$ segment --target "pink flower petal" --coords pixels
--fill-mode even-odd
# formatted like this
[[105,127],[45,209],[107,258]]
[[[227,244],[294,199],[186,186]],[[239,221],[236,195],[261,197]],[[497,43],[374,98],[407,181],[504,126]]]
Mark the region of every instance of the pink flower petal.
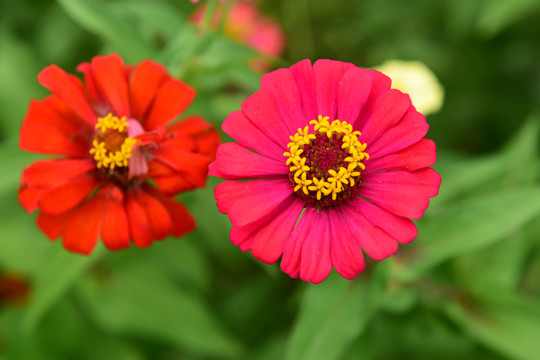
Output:
[[304,243],[311,230],[319,220],[317,209],[314,207],[308,206],[300,218],[290,237],[286,240],[284,248],[283,255],[280,266],[282,271],[283,271],[293,278],[301,277],[300,276],[302,261],[302,251]]
[[361,130],[361,134],[360,141],[367,143],[368,147],[366,151],[371,151],[371,144],[389,129],[397,124],[403,117],[412,105],[409,96],[395,89],[391,89],[379,97],[374,104],[373,112]]
[[340,275],[347,279],[353,279],[364,270],[365,266],[362,250],[360,243],[351,232],[340,211],[334,209],[330,209],[329,214],[331,238],[331,257],[333,266]]
[[289,169],[284,160],[280,162],[254,153],[235,143],[227,143],[219,145],[217,153],[218,161],[211,164],[209,171],[209,175],[214,176],[218,175],[225,179],[231,180],[240,179],[267,179],[288,177]]
[[269,138],[267,134],[255,127],[241,111],[237,111],[230,114],[225,120],[222,125],[222,130],[238,142],[238,143],[246,148],[273,159],[280,161],[284,158],[283,154],[287,148],[280,145]]
[[316,119],[319,114],[315,100],[314,84],[313,75],[313,70],[311,62],[309,59],[305,59],[290,67],[290,70],[298,87],[300,93],[303,113],[305,118],[310,119]]
[[360,213],[370,222],[375,226],[379,227],[396,240],[401,243],[407,243],[413,240],[417,235],[417,230],[414,222],[407,218],[397,216],[387,211],[372,203],[360,198],[356,198],[351,204],[354,209]]
[[367,150],[370,155],[370,158],[374,159],[379,157],[399,151],[409,146],[414,144],[423,138],[427,133],[429,127],[424,116],[412,108],[410,109],[398,124],[384,132],[379,138],[369,145]]
[[359,195],[372,201],[384,209],[396,215],[408,218],[420,219],[429,204],[429,198],[437,195],[441,180],[440,175],[431,168],[426,168],[415,172],[401,171],[393,171],[381,173],[367,174],[362,181],[366,184],[360,190]]
[[[248,195],[238,198],[236,202],[232,205],[229,211],[229,216],[233,225],[238,226],[243,226],[253,222],[261,218],[278,206],[286,199],[293,194],[293,189],[292,185],[288,179],[284,180],[279,180],[261,181],[265,186],[263,187],[259,186],[250,188],[252,192]],[[258,193],[252,190],[258,190]]]
[[330,273],[332,269],[331,252],[331,238],[329,212],[328,210],[319,210],[317,216],[317,220],[310,229],[309,233],[304,242],[302,248],[300,274],[302,280],[311,282],[315,284],[319,283],[325,279]]
[[385,93],[391,89],[391,79],[387,76],[380,72],[375,70],[369,70],[372,76],[372,85],[370,91],[369,96],[366,102],[363,107],[357,120],[353,125],[355,129],[362,129],[369,118],[373,112],[375,104],[380,96]]
[[282,254],[285,242],[290,237],[294,227],[304,207],[304,203],[293,197],[289,197],[280,207],[277,215],[270,218],[268,223],[261,228],[257,229],[253,235],[254,240],[251,246],[251,250],[254,257],[268,264],[272,264],[276,262]]
[[434,165],[436,161],[435,143],[431,140],[427,139],[422,139],[416,143],[398,152],[373,159],[371,158],[365,162],[366,168],[366,173],[369,173],[392,170],[401,170],[414,171]]
[[350,124],[354,124],[369,96],[372,84],[373,75],[371,71],[364,69],[355,67],[348,70],[341,79],[338,88],[338,94],[337,119],[344,121]]
[[398,242],[380,228],[375,226],[367,220],[361,212],[349,205],[341,206],[341,210],[346,221],[349,226],[351,232],[356,238],[362,248],[369,256],[375,260],[382,260],[395,253],[398,248]]
[[241,106],[242,110],[245,115],[260,131],[264,133],[277,144],[286,151],[290,135],[297,131],[292,125],[285,122],[279,112],[277,105],[269,94],[265,89],[261,89],[244,101]]
[[300,91],[290,70],[288,69],[280,69],[273,72],[268,73],[261,78],[261,87],[265,89],[272,98],[276,104],[279,104],[278,111],[286,123],[290,124],[291,130],[302,128],[307,125],[312,118],[307,118],[302,110],[302,99]]
[[337,118],[338,92],[339,84],[344,74],[350,69],[354,67],[353,64],[323,59],[316,61],[313,67],[314,84],[318,115],[329,116],[331,121]]
[[236,181],[226,181],[216,186],[214,190],[214,194],[217,201],[217,206],[219,211],[224,214],[229,213],[230,209],[234,203],[243,197],[258,193],[263,192],[268,188],[270,181],[257,180],[257,181],[244,182]]

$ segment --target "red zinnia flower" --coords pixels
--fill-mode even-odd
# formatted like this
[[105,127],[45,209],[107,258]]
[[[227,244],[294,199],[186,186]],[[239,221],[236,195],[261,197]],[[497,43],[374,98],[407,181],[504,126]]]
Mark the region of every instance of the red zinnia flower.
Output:
[[[325,279],[333,267],[345,278],[353,278],[365,268],[362,250],[375,260],[381,260],[396,252],[399,243],[408,243],[418,234],[412,219],[420,218],[429,204],[429,198],[437,195],[441,178],[430,166],[436,162],[435,142],[423,138],[429,129],[424,117],[414,109],[408,95],[391,88],[391,80],[380,72],[356,67],[352,64],[328,60],[319,60],[312,66],[309,60],[304,60],[288,69],[280,69],[262,77],[261,89],[242,103],[242,110],[230,114],[223,124],[222,129],[238,142],[219,145],[216,161],[211,165],[209,174],[231,180],[216,186],[215,194],[219,211],[228,214],[232,223],[231,240],[244,251],[250,250],[255,257],[266,263],[274,263],[282,254],[281,269],[292,277],[317,283]],[[239,179],[257,179],[245,183]]]
[[[62,236],[64,248],[89,255],[101,236],[106,247],[113,250],[129,247],[131,241],[138,247],[148,247],[154,239],[161,239],[171,234],[179,236],[195,228],[194,220],[184,206],[168,196],[205,185],[208,164],[214,159],[219,137],[214,128],[198,116],[189,116],[179,122],[170,123],[187,108],[196,93],[184,83],[168,75],[164,67],[151,61],[144,61],[135,67],[125,66],[118,54],[94,57],[91,62],[79,65],[77,69],[84,74],[84,82],[54,65],[45,68],[38,76],[39,82],[53,93],[46,98],[32,101],[20,132],[20,148],[32,152],[59,155],[54,159],[37,161],[23,170],[18,201],[28,211],[40,210],[36,221],[39,227],[51,240]],[[149,179],[158,187],[151,186]]]

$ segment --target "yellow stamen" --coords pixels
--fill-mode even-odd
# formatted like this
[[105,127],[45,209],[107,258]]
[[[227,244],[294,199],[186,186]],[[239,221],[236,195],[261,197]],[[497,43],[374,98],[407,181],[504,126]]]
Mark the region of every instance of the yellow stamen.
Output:
[[[338,194],[346,189],[346,184],[350,187],[354,186],[361,174],[361,170],[365,169],[363,161],[369,159],[369,154],[364,151],[368,145],[359,141],[361,134],[359,131],[353,131],[353,127],[345,121],[335,120],[330,123],[328,116],[324,117],[320,114],[317,120],[311,120],[309,124],[313,125],[314,133],[309,133],[309,127],[299,128],[297,133],[289,137],[291,141],[287,146],[291,151],[282,154],[287,157],[286,164],[290,166],[290,172],[293,173],[293,178],[295,185],[294,191],[302,190],[303,193],[307,195],[312,191],[316,196],[317,200],[321,200],[322,196],[331,196],[333,200],[336,200]],[[342,142],[341,149],[348,149],[349,155],[343,161],[349,165],[340,167],[337,171],[332,169],[328,171],[326,177],[319,178],[315,177],[309,178],[311,168],[306,165],[306,158],[302,157],[305,145],[311,145],[313,140],[317,138],[317,133],[325,134],[331,139],[333,135],[341,136]]]
[[93,141],[93,148],[88,152],[93,155],[98,168],[108,168],[112,170],[116,167],[128,167],[128,160],[132,154],[132,148],[139,140],[126,136],[128,124],[126,117],[119,118],[109,113],[105,118],[99,118],[95,128],[100,130]]

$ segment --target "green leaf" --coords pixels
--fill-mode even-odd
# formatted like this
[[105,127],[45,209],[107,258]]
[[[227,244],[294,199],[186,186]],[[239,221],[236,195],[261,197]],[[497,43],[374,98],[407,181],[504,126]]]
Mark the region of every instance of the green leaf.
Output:
[[182,31],[186,24],[185,16],[179,11],[179,9],[166,2],[155,1],[151,2],[144,0],[125,0],[117,3],[118,8],[130,13],[137,18],[137,22],[142,24],[166,36],[167,40],[171,39],[176,34]]
[[534,218],[540,216],[540,187],[529,187],[520,189],[505,189],[477,198],[467,200],[447,211],[438,218],[434,219],[420,227],[419,232],[420,236],[415,242],[417,252],[403,262],[396,272],[399,277],[411,279],[416,277],[442,262],[453,257],[488,246],[510,234]]
[[110,43],[124,58],[128,63],[134,63],[147,58],[155,58],[157,54],[156,50],[149,41],[145,40],[138,28],[125,19],[125,14],[120,13],[107,3],[96,0],[91,1],[77,0],[58,0],[61,7],[80,25],[89,31],[99,36]]
[[0,87],[0,107],[2,110],[0,114],[0,136],[4,137],[17,135],[23,118],[28,107],[28,103],[30,99],[43,96],[46,92],[39,84],[36,78],[39,68],[36,56],[29,45],[15,37],[10,31],[7,31],[2,28],[0,31],[0,63],[0,76],[3,86]]
[[440,194],[432,200],[431,207],[440,205],[451,199],[483,189],[489,184],[507,187],[532,183],[538,171],[536,156],[537,156],[538,140],[540,121],[538,114],[531,114],[519,130],[503,148],[496,154],[477,158],[457,157],[442,154],[437,164],[437,169],[443,178]]
[[540,2],[537,0],[514,0],[510,1],[506,0],[488,0],[484,2],[483,11],[481,11],[477,24],[478,29],[484,34],[488,36],[494,36],[510,24],[531,13],[539,10],[540,6]]
[[285,360],[325,360],[338,359],[352,342],[356,338],[360,335],[378,308],[379,301],[384,295],[382,288],[385,283],[385,274],[386,264],[378,263],[375,271],[369,279],[365,278],[365,274],[360,275],[358,280],[350,281],[339,277],[335,274],[318,285],[309,285],[303,297],[299,314],[287,347]]
[[81,255],[69,253],[60,246],[60,244],[55,244],[54,253],[50,255],[46,262],[42,266],[41,271],[36,278],[34,283],[32,300],[29,306],[22,324],[27,331],[32,331],[43,316],[56,301],[67,292],[85,270],[99,259],[104,253],[104,249],[101,245],[96,248],[91,256],[87,257]]
[[90,278],[80,284],[78,294],[81,300],[101,327],[111,334],[120,334],[137,335],[166,341],[180,348],[185,348],[204,355],[232,359],[237,358],[242,351],[241,346],[228,334],[202,299],[196,295],[179,289],[156,263],[145,257],[130,257],[128,262],[120,263],[100,277]]
[[492,289],[489,297],[484,295],[482,299],[474,299],[462,301],[447,302],[444,308],[449,317],[464,328],[467,332],[481,342],[513,359],[536,360],[540,354],[540,343],[537,338],[540,333],[540,303],[512,293],[505,293]]

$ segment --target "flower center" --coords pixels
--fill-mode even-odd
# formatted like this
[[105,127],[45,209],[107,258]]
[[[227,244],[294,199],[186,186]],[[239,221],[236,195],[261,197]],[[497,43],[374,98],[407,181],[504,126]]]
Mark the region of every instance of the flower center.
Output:
[[128,167],[128,160],[132,155],[132,148],[138,140],[128,136],[128,122],[125,117],[119,118],[109,113],[106,117],[99,118],[95,128],[100,130],[97,132],[93,141],[93,147],[90,152],[94,157],[98,168],[108,168],[112,170],[116,167]]
[[335,120],[330,123],[329,118],[319,115],[317,120],[310,121],[310,125],[314,125],[314,131],[310,132],[309,125],[290,137],[291,142],[287,146],[290,151],[283,154],[287,159],[286,164],[290,166],[289,178],[294,185],[294,192],[307,203],[323,208],[340,205],[357,194],[361,178],[361,171],[366,168],[362,161],[369,158],[369,154],[365,152],[366,144],[362,144],[358,139],[362,133],[358,131],[353,131],[352,126],[345,121]]

